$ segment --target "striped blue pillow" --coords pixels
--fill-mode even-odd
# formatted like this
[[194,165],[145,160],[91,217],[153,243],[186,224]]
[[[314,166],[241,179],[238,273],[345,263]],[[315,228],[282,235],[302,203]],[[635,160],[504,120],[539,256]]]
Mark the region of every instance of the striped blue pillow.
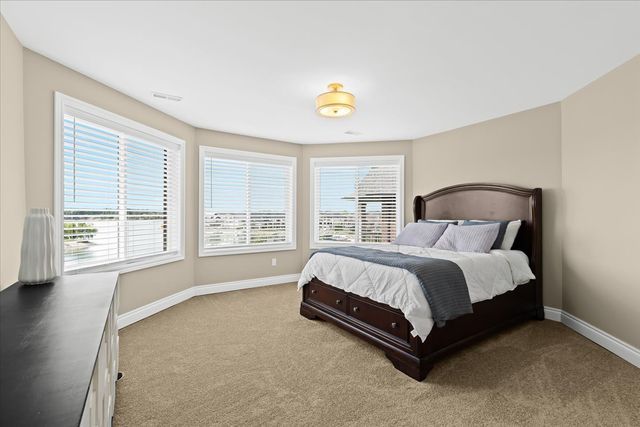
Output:
[[461,226],[449,224],[443,234],[433,247],[435,249],[440,249],[461,252],[475,252],[488,253],[497,237],[500,225],[496,223],[470,227]]
[[492,249],[499,249],[501,248],[509,221],[502,221],[498,220],[494,221],[465,220],[459,225],[466,226],[474,226],[490,224],[499,224],[499,231],[497,236],[491,248]]

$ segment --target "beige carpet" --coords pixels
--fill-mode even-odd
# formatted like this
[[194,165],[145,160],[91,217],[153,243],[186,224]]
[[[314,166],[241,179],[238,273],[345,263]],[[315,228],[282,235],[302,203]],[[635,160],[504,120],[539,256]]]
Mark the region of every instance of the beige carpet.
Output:
[[325,322],[307,320],[298,314],[299,295],[292,284],[197,297],[121,330],[120,366],[125,376],[118,384],[114,425],[159,425],[464,425],[473,424],[640,425],[640,370],[560,324],[552,321],[532,321],[485,340],[438,363],[423,383],[417,382],[394,369],[381,351]]

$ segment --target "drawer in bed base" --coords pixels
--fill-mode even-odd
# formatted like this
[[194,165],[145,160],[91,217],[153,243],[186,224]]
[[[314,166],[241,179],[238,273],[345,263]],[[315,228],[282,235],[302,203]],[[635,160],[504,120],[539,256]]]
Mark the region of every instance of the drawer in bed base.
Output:
[[411,328],[409,323],[400,311],[358,295],[348,293],[314,279],[305,286],[304,293],[305,300],[310,303],[329,308],[333,311],[338,311],[345,314],[354,319],[367,328],[372,328],[393,339],[409,343],[411,339],[409,332]]
[[305,286],[305,293],[306,299],[323,305],[346,314],[347,312],[347,295],[344,291],[322,284],[315,280],[313,280]]
[[409,323],[400,311],[392,311],[371,300],[349,294],[348,301],[348,315],[361,321],[386,333],[392,335],[405,341],[409,341]]

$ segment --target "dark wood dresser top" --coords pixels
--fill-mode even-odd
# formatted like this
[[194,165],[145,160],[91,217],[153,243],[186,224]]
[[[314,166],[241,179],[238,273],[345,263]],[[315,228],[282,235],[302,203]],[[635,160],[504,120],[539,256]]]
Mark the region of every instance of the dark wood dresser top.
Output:
[[28,425],[77,426],[81,419],[103,333],[118,280],[118,273],[98,273],[64,276],[60,277],[50,284],[28,286],[17,283],[0,292],[0,426]]

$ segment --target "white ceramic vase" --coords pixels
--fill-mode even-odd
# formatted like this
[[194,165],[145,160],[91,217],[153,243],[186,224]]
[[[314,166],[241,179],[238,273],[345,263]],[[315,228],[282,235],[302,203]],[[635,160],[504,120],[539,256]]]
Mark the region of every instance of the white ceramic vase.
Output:
[[18,278],[21,283],[28,284],[38,284],[51,282],[56,276],[54,233],[54,219],[47,208],[32,208],[25,218],[23,232],[23,236],[21,250],[21,261]]

